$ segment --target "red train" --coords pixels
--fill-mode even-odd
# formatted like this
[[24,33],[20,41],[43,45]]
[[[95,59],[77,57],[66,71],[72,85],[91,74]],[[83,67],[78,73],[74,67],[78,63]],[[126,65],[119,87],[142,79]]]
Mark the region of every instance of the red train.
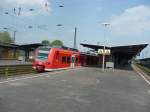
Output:
[[37,49],[36,50],[34,55],[33,66],[33,67],[36,71],[41,72],[46,71],[50,71],[58,69],[63,69],[72,68],[76,66],[81,66],[80,57],[80,52],[76,49],[69,48],[65,47],[60,48],[42,47]]

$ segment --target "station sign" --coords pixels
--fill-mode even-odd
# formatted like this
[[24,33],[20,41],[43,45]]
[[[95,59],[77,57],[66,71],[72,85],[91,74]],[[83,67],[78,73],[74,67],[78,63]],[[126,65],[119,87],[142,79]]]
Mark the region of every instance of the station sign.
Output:
[[[110,49],[105,49],[105,55],[110,55],[111,52]],[[103,54],[104,53],[104,49],[98,49],[98,54]]]

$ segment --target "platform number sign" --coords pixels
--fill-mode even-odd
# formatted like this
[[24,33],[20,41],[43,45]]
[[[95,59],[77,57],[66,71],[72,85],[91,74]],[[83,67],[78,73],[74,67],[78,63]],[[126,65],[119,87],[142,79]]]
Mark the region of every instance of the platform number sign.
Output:
[[[111,52],[110,49],[105,49],[105,54],[106,55],[110,55]],[[104,50],[102,49],[98,49],[98,54],[103,54],[104,52],[103,53]]]

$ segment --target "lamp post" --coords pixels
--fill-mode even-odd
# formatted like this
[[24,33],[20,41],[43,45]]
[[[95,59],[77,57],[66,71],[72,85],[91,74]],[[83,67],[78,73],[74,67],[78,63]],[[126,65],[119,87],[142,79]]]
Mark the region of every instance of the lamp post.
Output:
[[[105,68],[105,51],[106,47],[104,42],[103,53],[103,58],[102,69],[104,72]],[[105,28],[111,24],[109,23],[102,23],[102,24]],[[104,34],[104,38],[107,38],[105,36]]]
[[13,40],[15,44],[16,42],[16,32],[18,31],[14,30],[13,33],[14,31],[14,39]]
[[77,32],[77,28],[75,27],[74,40],[74,49],[78,48],[77,47],[76,42]]

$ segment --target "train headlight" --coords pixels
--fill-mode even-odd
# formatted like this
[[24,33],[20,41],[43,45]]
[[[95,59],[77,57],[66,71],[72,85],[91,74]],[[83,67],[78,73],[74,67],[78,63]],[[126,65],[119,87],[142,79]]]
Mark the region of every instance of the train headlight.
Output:
[[43,62],[38,62],[39,65],[43,65]]

